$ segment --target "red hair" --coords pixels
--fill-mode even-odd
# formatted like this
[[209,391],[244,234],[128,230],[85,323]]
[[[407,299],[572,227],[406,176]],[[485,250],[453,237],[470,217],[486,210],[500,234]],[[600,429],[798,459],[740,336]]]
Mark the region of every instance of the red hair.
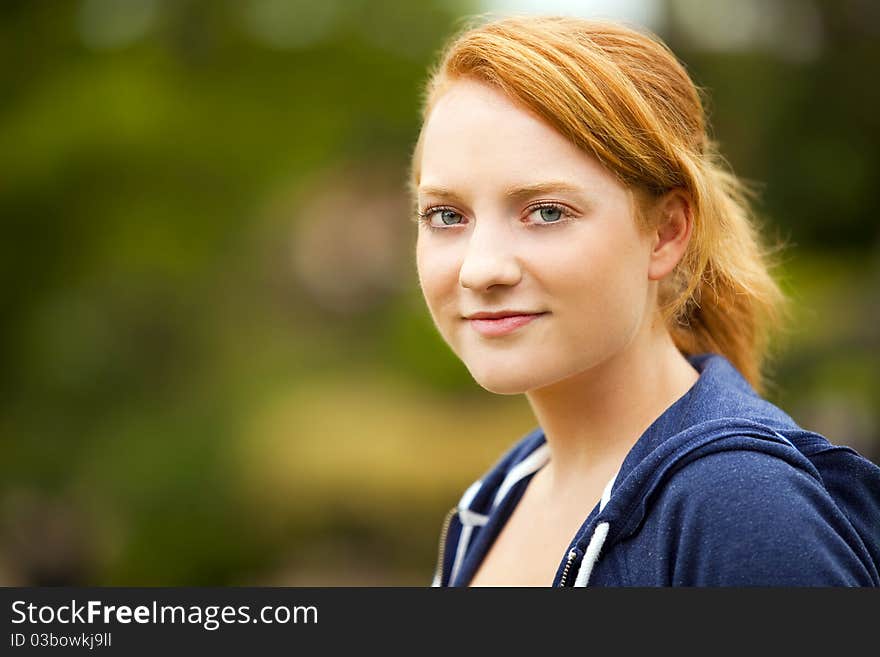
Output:
[[[438,98],[458,79],[467,78],[493,85],[542,118],[564,136],[597,159],[645,202],[676,188],[688,192],[694,224],[688,248],[673,272],[661,282],[657,303],[676,346],[686,355],[709,351],[725,355],[760,394],[766,389],[764,367],[772,332],[787,315],[787,299],[772,275],[774,249],[764,245],[750,205],[748,189],[728,168],[707,131],[707,122],[700,95],[682,64],[659,38],[612,22],[553,16],[513,16],[469,27],[450,40],[426,84],[421,113],[423,125]],[[420,177],[421,135],[412,156],[410,184],[414,202]],[[641,229],[650,230],[657,219],[651,212],[636,212]]]

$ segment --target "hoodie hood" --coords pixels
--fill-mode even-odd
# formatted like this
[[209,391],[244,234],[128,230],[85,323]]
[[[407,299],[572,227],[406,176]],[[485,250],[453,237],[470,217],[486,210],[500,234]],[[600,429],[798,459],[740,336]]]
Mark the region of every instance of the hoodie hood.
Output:
[[[787,413],[760,397],[725,357],[711,352],[687,357],[700,375],[695,384],[650,425],[630,450],[615,477],[606,484],[601,500],[586,518],[562,559],[553,582],[553,586],[586,586],[599,559],[639,531],[656,498],[674,474],[688,464],[712,454],[733,450],[757,452],[774,456],[819,482],[838,505],[848,525],[848,542],[876,586],[880,584],[877,570],[880,554],[880,468],[847,447],[833,445],[820,434],[800,428]],[[466,586],[522,494],[532,474],[549,461],[550,454],[543,431],[538,427],[520,440],[480,479],[468,488],[445,527],[434,585]]]

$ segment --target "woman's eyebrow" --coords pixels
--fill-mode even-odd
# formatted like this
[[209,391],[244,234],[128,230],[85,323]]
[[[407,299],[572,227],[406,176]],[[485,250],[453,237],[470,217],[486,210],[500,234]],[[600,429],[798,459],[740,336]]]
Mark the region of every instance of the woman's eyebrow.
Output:
[[504,193],[505,197],[515,198],[539,194],[543,194],[555,192],[560,193],[580,194],[584,191],[578,186],[564,181],[548,181],[517,187],[509,188]]
[[[510,198],[519,198],[538,194],[542,194],[555,192],[559,193],[582,194],[584,190],[577,186],[567,182],[561,181],[546,181],[522,186],[518,186],[509,188],[503,192],[504,196]],[[440,197],[456,198],[460,198],[459,194],[453,190],[439,186],[429,185],[418,188],[420,194],[432,195]]]

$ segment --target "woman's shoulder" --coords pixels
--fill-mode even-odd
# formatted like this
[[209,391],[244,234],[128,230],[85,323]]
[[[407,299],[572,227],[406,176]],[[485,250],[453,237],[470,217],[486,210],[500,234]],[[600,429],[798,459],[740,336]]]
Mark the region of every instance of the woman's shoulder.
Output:
[[768,585],[809,585],[813,584],[864,585],[877,584],[877,569],[863,539],[815,471],[799,467],[771,453],[733,449],[714,452],[693,460],[674,472],[658,493],[645,524],[669,528],[666,538],[675,557],[673,570],[680,583],[696,585],[716,584],[733,585],[759,582]]
[[833,506],[833,502],[816,473],[769,452],[735,448],[711,452],[693,459],[672,472],[658,499],[684,513],[690,513],[700,509],[703,517],[712,509],[723,510],[725,517],[737,517],[745,513],[764,515],[779,509],[791,510],[796,507],[811,508]]

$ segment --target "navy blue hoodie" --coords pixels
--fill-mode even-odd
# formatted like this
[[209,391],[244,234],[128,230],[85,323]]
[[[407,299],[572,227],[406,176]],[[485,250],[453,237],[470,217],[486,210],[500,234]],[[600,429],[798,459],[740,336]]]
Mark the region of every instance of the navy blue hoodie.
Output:
[[[687,358],[701,375],[688,392],[663,412],[641,436],[561,557],[551,586],[880,586],[880,468],[848,447],[833,445],[822,435],[800,428],[788,414],[759,396],[725,357],[710,352]],[[549,449],[540,426],[519,440],[483,477],[470,486],[444,523],[433,586],[467,586],[534,474],[549,460]]]

